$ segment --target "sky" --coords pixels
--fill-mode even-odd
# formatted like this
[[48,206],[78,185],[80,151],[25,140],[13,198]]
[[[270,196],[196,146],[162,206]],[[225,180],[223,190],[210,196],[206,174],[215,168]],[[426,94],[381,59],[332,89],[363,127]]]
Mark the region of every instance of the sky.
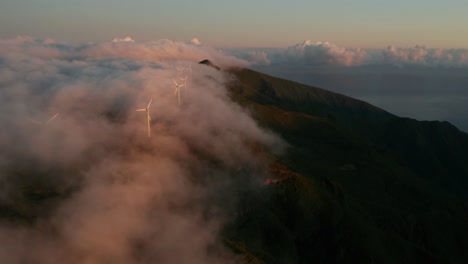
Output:
[[[465,106],[468,102],[467,82],[468,56],[468,22],[468,2],[464,0],[392,0],[357,0],[307,1],[299,0],[281,1],[275,0],[267,1],[249,0],[227,1],[204,0],[194,1],[138,0],[134,1],[110,0],[1,0],[0,5],[0,39],[15,41],[19,36],[42,40],[50,39],[66,45],[82,45],[92,43],[101,43],[126,39],[145,45],[162,40],[193,44],[216,49],[242,60],[244,65],[266,73],[334,91],[363,100],[401,116],[425,120],[447,120],[468,132],[468,110]],[[160,60],[160,50],[152,53],[151,58]]]
[[423,45],[440,48],[468,48],[468,18],[466,14],[468,3],[463,0],[449,0],[445,1],[431,0],[343,0],[321,1],[299,0],[281,1],[275,0],[267,1],[249,0],[227,1],[206,0],[192,1],[167,1],[139,0],[133,1],[111,0],[1,0],[0,5],[0,37],[7,38],[23,35],[79,42],[108,40],[118,36],[131,36],[134,40],[145,41],[163,39],[169,39],[182,41],[197,37],[207,45],[221,47],[286,47],[307,39],[315,41],[329,41],[346,47],[381,48],[391,45],[404,46]]

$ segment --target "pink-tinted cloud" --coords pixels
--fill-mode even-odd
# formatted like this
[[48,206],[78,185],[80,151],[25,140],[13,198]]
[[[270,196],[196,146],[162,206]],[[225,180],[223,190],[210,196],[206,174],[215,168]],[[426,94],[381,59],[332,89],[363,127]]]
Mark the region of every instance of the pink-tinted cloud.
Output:
[[325,64],[349,66],[358,64],[362,63],[366,54],[365,52],[359,49],[352,49],[340,47],[332,43],[328,42],[313,42],[308,40],[303,43],[292,46],[286,49],[285,53],[287,57],[290,57],[294,59],[303,61],[304,63],[313,64]]
[[115,38],[111,41],[115,43],[118,42],[135,42],[132,38],[127,36],[128,37],[122,38]]
[[414,65],[436,67],[442,66],[443,67],[464,67],[468,66],[468,50],[462,49],[441,49],[427,48],[423,46],[416,46],[412,48],[401,48],[393,46],[390,46],[382,51],[383,57],[382,62],[399,66],[410,65]]
[[251,63],[257,65],[268,65],[272,62],[271,61],[268,57],[267,53],[264,51],[251,51],[247,53],[246,60]]
[[202,60],[207,59],[211,61],[222,68],[235,67],[244,67],[248,65],[247,61],[228,55],[209,47],[202,46],[198,46],[181,42],[177,42],[169,40],[158,40],[160,41],[143,43],[135,42],[118,42],[100,43],[93,45],[82,51],[85,57],[100,58],[120,58],[152,62],[167,61],[187,61],[198,62]]
[[26,57],[30,56],[38,58],[55,59],[64,56],[61,50],[53,46],[56,43],[51,39],[47,39],[43,40],[39,39],[35,39],[28,37],[21,36],[11,39],[0,39],[0,52],[3,56],[7,56],[12,54],[16,54],[16,56],[23,55]]
[[405,48],[392,46],[382,49],[369,49],[347,48],[328,42],[314,42],[307,40],[301,43],[282,49],[263,49],[258,48],[253,51],[248,49],[244,50],[240,49],[238,50],[232,49],[228,51],[231,54],[243,58],[254,65],[277,64],[296,64],[346,66],[348,67],[366,65],[391,65],[400,67],[407,66],[436,67],[463,68],[468,66],[468,49],[444,49],[428,48],[424,46],[417,46],[410,48]]
[[[230,214],[229,208],[235,211],[236,198],[229,195],[241,168],[261,184],[258,173],[266,164],[252,151],[252,144],[259,144],[272,151],[281,150],[282,143],[277,137],[259,127],[243,109],[230,100],[225,86],[233,77],[211,67],[194,63],[199,60],[209,58],[223,65],[238,65],[239,60],[210,49],[201,48],[188,44],[166,41],[148,43],[128,42],[84,44],[73,45],[25,38],[0,41],[0,150],[0,207],[15,212],[15,220],[0,221],[0,243],[7,246],[0,248],[0,259],[12,263],[235,263],[235,258],[221,243],[220,230]],[[174,66],[177,62],[192,63],[192,70],[187,87],[183,88],[180,107],[174,94],[173,79],[180,78]],[[152,134],[148,139],[146,114],[134,110],[146,106],[151,97],[153,101],[150,109]],[[56,113],[61,114],[48,124],[38,124],[32,120],[44,122]],[[38,202],[27,198],[32,194],[46,198]],[[37,220],[22,225],[16,218]],[[256,182],[242,182],[249,186]]]
[[197,45],[198,46],[202,44],[200,40],[197,38],[192,38],[190,42],[192,43],[190,44]]

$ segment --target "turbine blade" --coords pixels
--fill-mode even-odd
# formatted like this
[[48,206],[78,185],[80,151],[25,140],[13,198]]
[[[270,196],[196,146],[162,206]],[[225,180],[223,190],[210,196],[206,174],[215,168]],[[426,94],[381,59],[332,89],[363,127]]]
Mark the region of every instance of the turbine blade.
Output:
[[56,113],[55,115],[46,121],[46,124],[50,122],[59,116],[59,113]]
[[178,85],[178,84],[173,78],[173,82],[174,82],[177,87]]
[[29,121],[35,124],[42,125],[43,123],[39,121],[29,118],[28,119]]
[[152,102],[152,98],[151,98],[147,107],[148,108],[149,108]]
[[146,109],[138,109],[135,111],[146,111]]

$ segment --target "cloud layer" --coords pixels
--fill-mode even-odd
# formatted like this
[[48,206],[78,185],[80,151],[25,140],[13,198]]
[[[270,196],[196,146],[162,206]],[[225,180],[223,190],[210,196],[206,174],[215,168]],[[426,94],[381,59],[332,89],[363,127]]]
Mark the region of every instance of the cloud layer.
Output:
[[[428,66],[433,67],[464,68],[468,66],[468,50],[464,49],[443,49],[427,48],[424,46],[416,46],[412,48],[399,48],[394,46],[390,46],[382,51],[382,55],[381,62],[398,66],[411,65]],[[378,58],[374,58],[378,61]]]
[[350,66],[360,64],[362,63],[366,54],[365,52],[359,49],[351,49],[343,48],[329,42],[313,42],[309,40],[304,42],[287,48],[283,54],[279,54],[277,59],[288,61],[303,62],[311,64],[326,64]]
[[330,42],[315,42],[307,40],[301,43],[282,49],[229,50],[231,53],[248,61],[253,64],[296,64],[319,65],[346,66],[381,65],[391,65],[400,67],[407,66],[439,67],[452,68],[464,68],[468,67],[468,49],[451,49],[429,48],[422,46],[417,46],[410,48],[405,48],[392,46],[382,49],[370,49],[348,48],[342,47]]
[[[167,40],[149,43],[126,41],[73,45],[29,38],[0,40],[0,150],[0,244],[0,259],[7,263],[233,263],[237,259],[222,246],[219,230],[235,210],[237,197],[231,190],[238,185],[256,185],[255,181],[238,181],[243,174],[248,174],[259,182],[265,163],[253,149],[257,145],[275,152],[281,150],[281,141],[261,128],[238,106],[229,100],[225,86],[233,78],[208,66],[195,64],[206,58],[223,67],[245,65],[245,61],[227,56],[215,50]],[[182,75],[189,77],[181,95],[182,102],[179,106],[175,97],[173,79],[181,82]],[[153,101],[150,109],[152,136],[147,138],[146,113],[134,111],[146,106],[151,97]],[[191,64],[192,70],[177,71],[176,67]],[[48,123],[44,123],[56,113],[61,115]]]

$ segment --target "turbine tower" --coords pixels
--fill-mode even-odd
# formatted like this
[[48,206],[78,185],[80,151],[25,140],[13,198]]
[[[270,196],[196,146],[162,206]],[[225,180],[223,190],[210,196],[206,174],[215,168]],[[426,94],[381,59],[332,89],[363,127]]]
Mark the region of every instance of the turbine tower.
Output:
[[190,72],[189,74],[191,77],[192,69],[191,63],[188,64],[190,65],[186,68],[184,68]]
[[189,65],[189,66],[184,69],[190,72],[189,73],[185,79],[185,87],[188,88],[188,86],[186,80],[188,76],[191,80],[192,74],[192,67],[190,62]]
[[182,73],[184,70],[184,68],[182,67],[177,66],[176,68],[177,70],[177,77],[179,77]]
[[151,98],[146,108],[138,109],[135,111],[146,111],[147,115],[147,124],[148,134],[148,138],[152,137],[151,136],[151,129],[150,125],[151,119],[149,112],[149,108],[152,102],[152,98]]
[[183,84],[178,84],[173,78],[173,82],[174,82],[176,89],[175,87],[175,91],[174,95],[176,96],[177,94],[178,98],[178,103],[180,106],[180,90],[182,89],[179,89],[185,85]]
[[181,84],[186,88],[187,88],[187,80],[189,76],[187,76],[189,75],[185,76],[185,78],[180,77],[179,79],[185,83]]

